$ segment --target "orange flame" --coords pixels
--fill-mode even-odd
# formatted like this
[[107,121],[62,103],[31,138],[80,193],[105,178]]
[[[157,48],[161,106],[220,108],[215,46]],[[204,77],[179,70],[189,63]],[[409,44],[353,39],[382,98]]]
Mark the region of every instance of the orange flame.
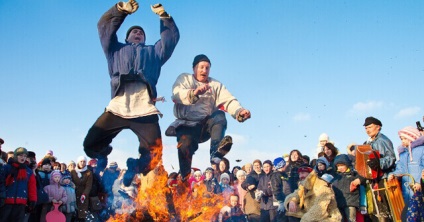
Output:
[[[206,186],[202,184],[194,186],[193,191],[189,186],[179,182],[177,190],[173,192],[167,185],[168,178],[168,174],[161,163],[162,159],[162,142],[158,140],[155,147],[152,148],[151,153],[152,159],[150,166],[151,171],[145,176],[143,176],[137,197],[135,200],[136,210],[131,214],[117,214],[109,219],[108,222],[135,221],[169,221],[173,220],[182,221],[210,221],[211,218],[217,217],[220,210],[223,206],[223,199],[222,195],[216,195],[207,191]],[[123,208],[128,207],[123,205]]]

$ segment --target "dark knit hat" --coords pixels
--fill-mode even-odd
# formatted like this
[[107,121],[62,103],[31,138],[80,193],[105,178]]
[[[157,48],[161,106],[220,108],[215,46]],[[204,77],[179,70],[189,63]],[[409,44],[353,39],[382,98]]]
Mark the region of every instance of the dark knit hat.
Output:
[[273,162],[272,164],[271,160],[265,160],[263,163],[263,165],[268,164],[272,167],[273,166]]
[[31,151],[28,151],[27,157],[30,158],[35,158],[36,156],[35,152]]
[[16,149],[15,149],[14,153],[14,157],[18,157],[16,156],[23,154],[28,155],[28,152],[26,148],[20,147]]
[[0,140],[0,144],[4,144],[4,141],[1,137]]
[[46,165],[46,164],[51,165],[51,160],[48,158],[44,158],[42,161],[42,162],[41,166]]
[[202,54],[195,56],[194,60],[193,61],[193,69],[199,62],[203,61],[205,61],[208,62],[211,66],[211,63],[209,59],[206,55]]
[[212,167],[207,167],[205,171],[206,172],[212,172],[213,174],[214,170]]
[[347,156],[349,155],[343,154],[339,154],[341,155],[337,155],[334,160],[334,165],[336,168],[338,164],[343,164],[349,167],[353,166],[352,165],[352,163],[349,157]]
[[373,124],[377,125],[382,126],[382,125],[381,121],[376,118],[371,116],[372,117],[368,117],[366,118],[364,123],[363,126],[367,126],[371,124]]
[[146,36],[143,28],[140,26],[134,25],[136,26],[131,26],[128,30],[126,34],[126,38],[127,40],[130,33],[133,29],[140,29],[143,33],[143,34],[146,39]]

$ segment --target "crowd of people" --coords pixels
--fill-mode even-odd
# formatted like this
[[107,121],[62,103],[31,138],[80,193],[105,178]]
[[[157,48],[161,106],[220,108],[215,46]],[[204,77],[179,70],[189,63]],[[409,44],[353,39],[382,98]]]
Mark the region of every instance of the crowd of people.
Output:
[[[363,125],[369,137],[364,144],[370,144],[376,158],[369,157],[365,167],[376,173],[371,179],[361,175],[355,162],[359,144],[349,144],[345,153],[337,148],[325,133],[320,136],[318,146],[321,152],[311,158],[294,149],[287,154],[273,159],[255,161],[231,168],[229,159],[222,157],[218,164],[211,160],[211,166],[203,170],[192,167],[187,181],[180,172],[169,172],[167,185],[169,190],[178,196],[180,192],[195,193],[203,187],[205,192],[199,196],[206,198],[215,195],[222,196],[222,207],[209,221],[383,221],[394,221],[388,198],[384,193],[378,191],[367,194],[370,190],[384,187],[384,179],[389,181],[398,179],[401,183],[404,205],[402,221],[423,221],[423,196],[421,192],[424,176],[424,139],[423,132],[412,126],[405,127],[398,131],[401,143],[398,149],[399,158],[396,162],[392,141],[380,132],[382,125],[381,121],[373,117],[368,117]],[[50,150],[37,162],[35,153],[20,147],[12,151],[2,152],[0,186],[0,221],[10,221],[11,217],[19,221],[46,221],[46,216],[52,209],[52,204],[58,203],[67,221],[104,221],[117,214],[131,214],[136,209],[135,200],[140,189],[142,174],[136,174],[129,185],[122,183],[127,168],[120,169],[115,161],[111,161],[106,168],[99,170],[96,159],[87,160],[85,156],[80,156],[75,162],[61,163]],[[0,145],[5,141],[0,139]],[[364,197],[369,200],[362,201]]]

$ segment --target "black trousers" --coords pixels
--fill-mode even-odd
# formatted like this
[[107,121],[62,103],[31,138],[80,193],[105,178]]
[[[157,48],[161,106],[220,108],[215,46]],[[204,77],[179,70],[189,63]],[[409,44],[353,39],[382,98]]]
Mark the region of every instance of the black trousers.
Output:
[[158,121],[159,119],[157,115],[153,115],[130,119],[126,119],[113,114],[109,112],[104,112],[96,121],[89,130],[86,136],[83,144],[85,153],[92,158],[107,158],[107,156],[112,150],[110,144],[115,137],[124,129],[130,129],[135,133],[139,141],[139,146],[138,151],[143,158],[150,162],[153,159],[158,160],[162,157],[157,155],[162,154],[162,143],[160,127]]
[[[223,138],[227,127],[227,123],[224,111],[215,111],[211,116],[207,118],[199,124],[194,127],[180,126],[176,129],[178,146],[178,154],[180,169],[181,174],[182,178],[186,178],[190,174],[191,170],[192,158],[195,152],[198,148],[198,144],[206,141],[210,139],[211,140],[210,149],[211,158],[215,156],[218,148],[219,144]],[[221,158],[223,157],[217,156]]]
[[10,221],[19,222],[23,222],[25,217],[25,209],[26,205],[22,204],[5,204],[4,206],[0,208],[0,222],[12,222]]

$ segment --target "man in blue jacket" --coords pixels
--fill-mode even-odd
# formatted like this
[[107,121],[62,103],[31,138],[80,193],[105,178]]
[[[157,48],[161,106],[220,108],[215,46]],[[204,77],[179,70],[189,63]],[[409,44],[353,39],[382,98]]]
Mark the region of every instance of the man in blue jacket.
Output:
[[98,23],[98,31],[102,47],[106,57],[111,83],[111,94],[112,98],[105,110],[89,130],[84,142],[84,151],[89,157],[98,159],[98,169],[103,171],[107,164],[107,157],[112,151],[110,144],[115,136],[124,129],[130,129],[136,134],[139,140],[139,159],[129,158],[127,162],[128,170],[124,176],[124,183],[127,187],[131,182],[135,174],[140,173],[146,174],[161,161],[162,145],[161,132],[158,121],[158,115],[162,115],[155,105],[157,98],[156,85],[160,75],[161,68],[171,56],[179,40],[179,31],[172,17],[166,12],[161,4],[151,6],[152,11],[160,16],[160,32],[161,38],[153,45],[145,45],[146,36],[142,27],[134,25],[127,30],[125,43],[118,42],[117,32],[127,16],[137,11],[138,3],[134,0],[126,2],[119,2],[107,11],[100,19]]

